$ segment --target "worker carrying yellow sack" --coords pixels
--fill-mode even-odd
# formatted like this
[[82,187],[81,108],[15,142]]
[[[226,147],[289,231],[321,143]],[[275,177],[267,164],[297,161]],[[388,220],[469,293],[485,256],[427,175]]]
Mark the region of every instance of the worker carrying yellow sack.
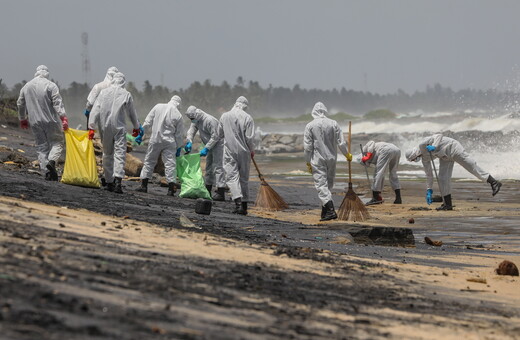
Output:
[[66,150],[66,157],[64,170],[61,181],[66,184],[88,187],[100,188],[100,185],[96,165],[96,160],[92,140],[89,140],[88,135],[88,131],[75,130],[75,129],[70,128],[65,132]]

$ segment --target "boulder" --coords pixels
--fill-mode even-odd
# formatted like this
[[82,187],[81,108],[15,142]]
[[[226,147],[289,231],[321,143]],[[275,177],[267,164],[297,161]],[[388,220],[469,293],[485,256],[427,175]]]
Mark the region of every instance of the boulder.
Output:
[[290,135],[284,135],[286,136],[282,136],[278,141],[279,144],[283,144],[287,145],[294,144],[294,140],[295,140],[294,136]]

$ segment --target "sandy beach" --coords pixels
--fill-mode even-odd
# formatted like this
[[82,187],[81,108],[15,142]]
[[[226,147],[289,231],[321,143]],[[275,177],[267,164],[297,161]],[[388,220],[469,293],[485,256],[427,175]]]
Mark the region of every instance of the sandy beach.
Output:
[[[499,195],[493,199],[487,184],[464,180],[453,181],[455,211],[415,210],[429,208],[424,202],[424,181],[419,179],[402,181],[404,205],[392,205],[393,195],[385,186],[385,204],[369,207],[371,220],[361,223],[336,221],[320,223],[317,196],[310,176],[301,173],[305,166],[298,157],[259,155],[257,160],[269,183],[289,202],[290,209],[282,212],[266,212],[252,207],[249,217],[231,215],[232,202],[215,202],[211,216],[195,215],[195,200],[165,197],[166,188],[151,186],[148,194],[136,194],[137,182],[125,181],[124,195],[45,181],[31,169],[13,164],[0,164],[0,283],[1,299],[0,330],[5,339],[161,339],[165,338],[272,339],[351,339],[516,339],[520,328],[520,281],[518,277],[496,275],[494,270],[503,259],[520,264],[519,230],[520,210],[519,181],[506,181]],[[27,159],[35,159],[30,135],[19,130],[2,129],[5,146],[22,150]],[[354,190],[363,198],[369,190],[361,167],[355,166]],[[346,182],[341,170],[334,191],[334,201],[339,207]],[[255,197],[259,181],[251,172],[251,196]],[[377,238],[370,234],[355,234],[355,231],[388,230]],[[425,236],[444,243],[439,247],[424,244]]]

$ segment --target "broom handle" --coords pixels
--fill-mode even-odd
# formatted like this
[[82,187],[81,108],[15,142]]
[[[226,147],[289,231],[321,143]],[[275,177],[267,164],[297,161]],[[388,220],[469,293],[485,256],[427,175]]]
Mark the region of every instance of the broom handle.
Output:
[[251,157],[251,158],[258,173],[258,176],[261,181],[264,181],[264,178],[260,171],[256,162],[254,158],[255,157]]
[[[351,151],[351,121],[349,121],[349,126],[348,143],[348,152],[350,155]],[[351,179],[352,175],[351,174],[351,161],[348,160],[349,179],[349,184],[350,186],[352,181]]]
[[[441,188],[438,176],[436,167],[434,161],[431,151],[429,151],[431,161],[434,171],[437,182],[439,187],[439,192],[440,190],[441,191]],[[441,192],[440,193],[444,204],[444,196],[442,196],[442,192]]]

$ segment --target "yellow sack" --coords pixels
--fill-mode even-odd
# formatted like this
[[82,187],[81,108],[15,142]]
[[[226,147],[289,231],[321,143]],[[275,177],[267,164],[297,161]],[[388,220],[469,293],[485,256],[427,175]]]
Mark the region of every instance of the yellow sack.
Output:
[[66,157],[64,170],[61,181],[66,184],[88,187],[100,188],[100,184],[97,171],[96,160],[92,141],[88,139],[88,131],[75,130],[75,129],[70,128],[65,131],[66,149]]

